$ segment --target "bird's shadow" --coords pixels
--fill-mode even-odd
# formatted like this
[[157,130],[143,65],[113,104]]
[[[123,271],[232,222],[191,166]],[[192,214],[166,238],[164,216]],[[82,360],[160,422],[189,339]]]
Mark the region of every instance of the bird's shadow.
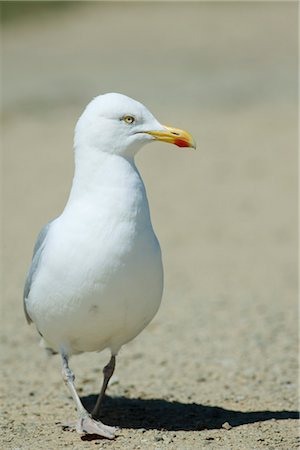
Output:
[[[266,410],[262,411],[240,411],[230,410],[215,406],[209,406],[193,403],[183,403],[176,401],[169,401],[161,399],[140,399],[121,397],[110,397],[106,396],[104,400],[102,412],[99,418],[109,425],[117,426],[123,428],[144,429],[148,430],[152,429],[174,431],[193,431],[207,429],[221,429],[223,424],[227,422],[232,427],[275,419],[276,420],[299,419],[299,411],[270,411]],[[87,410],[91,411],[97,399],[97,395],[90,395],[82,398],[82,401]]]

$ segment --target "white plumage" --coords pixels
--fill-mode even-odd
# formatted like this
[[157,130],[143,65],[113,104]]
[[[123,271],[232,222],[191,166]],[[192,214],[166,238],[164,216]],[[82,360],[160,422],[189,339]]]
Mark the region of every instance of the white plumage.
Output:
[[62,214],[43,229],[38,239],[24,292],[25,311],[29,321],[33,321],[48,346],[62,355],[64,375],[77,406],[79,417],[76,428],[79,433],[95,433],[108,438],[114,438],[114,429],[94,420],[83,407],[74,387],[74,376],[67,365],[69,356],[80,352],[99,351],[109,348],[113,357],[104,370],[104,384],[92,416],[97,417],[101,401],[115,365],[115,357],[122,345],[134,338],[153,318],[159,307],[163,289],[163,272],[160,247],[152,227],[145,187],[134,162],[134,156],[143,144],[155,139],[174,143],[180,146],[195,146],[192,137],[186,132],[161,125],[143,105],[121,94],[107,94],[95,98],[87,107],[78,122],[75,132],[75,174],[69,199]]

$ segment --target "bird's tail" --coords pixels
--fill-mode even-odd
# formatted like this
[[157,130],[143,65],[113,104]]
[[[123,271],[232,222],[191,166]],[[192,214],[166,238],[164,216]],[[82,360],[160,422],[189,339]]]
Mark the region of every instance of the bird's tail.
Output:
[[44,339],[45,338],[41,338],[40,343],[39,342],[40,347],[44,349],[46,352],[48,356],[52,356],[58,353],[52,349],[49,345]]

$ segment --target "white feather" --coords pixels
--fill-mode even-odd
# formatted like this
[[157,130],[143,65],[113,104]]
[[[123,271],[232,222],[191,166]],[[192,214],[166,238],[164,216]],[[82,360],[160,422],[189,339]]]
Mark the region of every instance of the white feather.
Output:
[[[134,155],[143,144],[151,140],[151,135],[143,134],[143,130],[163,128],[143,105],[119,94],[109,94],[95,98],[84,112],[77,124],[75,138],[75,174],[69,199],[63,213],[50,224],[31,282],[29,292],[25,300],[27,313],[34,322],[45,340],[54,351],[65,351],[68,355],[85,351],[98,351],[109,347],[114,355],[121,346],[136,336],[152,319],[159,307],[163,288],[163,273],[159,243],[152,229],[148,204],[144,185],[134,163]],[[127,114],[133,115],[136,119],[134,126],[129,126],[121,118]]]

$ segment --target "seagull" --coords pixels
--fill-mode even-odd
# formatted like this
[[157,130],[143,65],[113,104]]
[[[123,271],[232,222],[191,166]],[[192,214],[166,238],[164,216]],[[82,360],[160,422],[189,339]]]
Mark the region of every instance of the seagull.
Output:
[[[180,147],[196,147],[192,136],[187,132],[177,128],[161,125],[144,105],[122,94],[108,93],[96,97],[88,104],[77,123],[74,137],[75,171],[69,198],[62,214],[43,227],[36,242],[24,289],[24,310],[28,323],[33,322],[42,338],[42,345],[50,351],[61,355],[63,378],[76,405],[78,419],[74,428],[80,434],[91,434],[110,439],[115,438],[116,428],[104,424],[98,419],[104,394],[115,367],[116,357],[121,347],[139,334],[154,317],[160,305],[163,289],[163,270],[160,246],[152,227],[145,187],[134,161],[135,156],[144,144],[154,141],[161,141],[174,144]],[[75,377],[69,366],[70,356],[86,352],[99,352],[108,348],[112,356],[103,370],[103,384],[91,415],[84,407],[74,385]]]

